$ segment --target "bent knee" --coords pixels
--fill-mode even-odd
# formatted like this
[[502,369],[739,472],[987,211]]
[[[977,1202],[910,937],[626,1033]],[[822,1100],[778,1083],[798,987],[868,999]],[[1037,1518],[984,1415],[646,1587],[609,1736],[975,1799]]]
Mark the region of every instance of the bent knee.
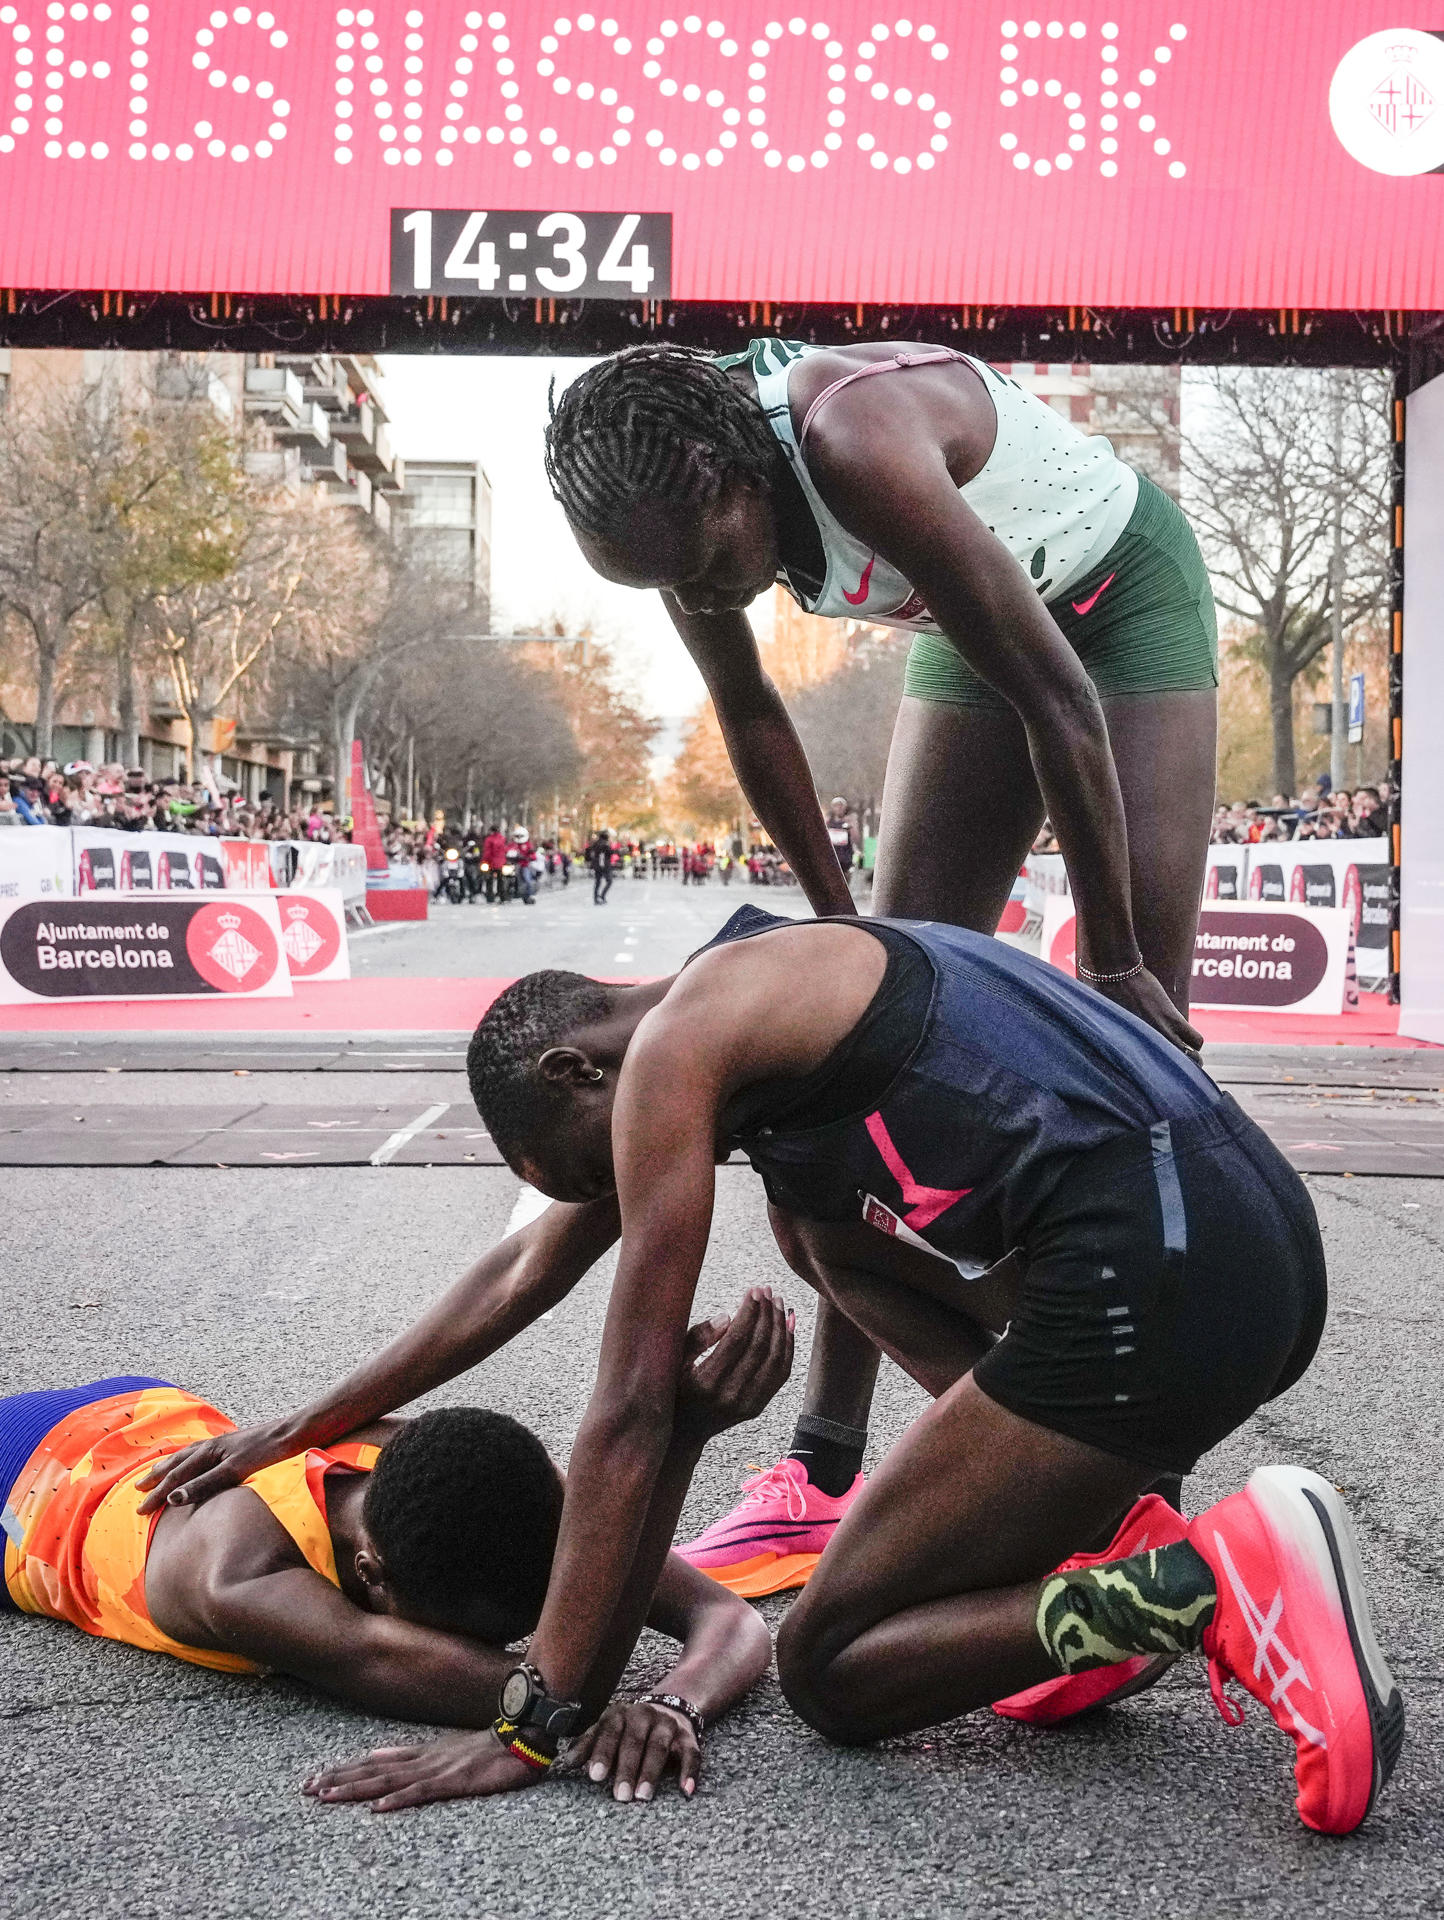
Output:
[[840,1683],[839,1656],[846,1651],[847,1641],[815,1628],[806,1608],[799,1601],[783,1622],[777,1637],[776,1656],[780,1687],[792,1710],[810,1727],[840,1745],[862,1744],[876,1737],[875,1730],[849,1706]]
[[769,1222],[780,1253],[792,1272],[816,1290],[820,1288],[821,1280],[817,1261],[808,1235],[806,1223],[795,1216],[769,1203]]

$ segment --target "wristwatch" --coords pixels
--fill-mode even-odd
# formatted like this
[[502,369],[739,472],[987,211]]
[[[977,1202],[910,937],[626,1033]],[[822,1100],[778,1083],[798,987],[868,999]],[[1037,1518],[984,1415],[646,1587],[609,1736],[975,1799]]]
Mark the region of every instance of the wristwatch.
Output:
[[541,1771],[549,1771],[563,1742],[570,1736],[582,1712],[581,1702],[560,1699],[550,1694],[538,1669],[524,1661],[509,1673],[499,1695],[500,1713],[492,1728],[504,1746],[525,1762]]

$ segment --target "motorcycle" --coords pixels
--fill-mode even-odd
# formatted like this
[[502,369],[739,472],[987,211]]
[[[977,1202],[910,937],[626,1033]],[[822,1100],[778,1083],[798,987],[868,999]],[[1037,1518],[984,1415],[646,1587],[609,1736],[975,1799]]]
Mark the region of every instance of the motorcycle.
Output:
[[442,893],[454,904],[462,904],[468,895],[463,862],[459,848],[446,848],[442,859],[441,874],[437,890],[438,895]]

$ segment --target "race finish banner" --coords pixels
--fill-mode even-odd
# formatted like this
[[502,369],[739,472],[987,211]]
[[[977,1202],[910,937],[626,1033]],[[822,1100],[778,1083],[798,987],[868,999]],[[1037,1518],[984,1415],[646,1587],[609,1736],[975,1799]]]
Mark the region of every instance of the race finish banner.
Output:
[[132,894],[128,896],[32,901],[0,911],[0,1003],[33,1003],[49,1001],[291,996],[292,984],[275,898],[264,894],[247,898]]
[[1074,0],[1058,11],[920,0],[712,0],[698,12],[637,0],[574,13],[568,1],[375,0],[364,6],[309,0],[210,6],[203,0],[4,0],[0,24],[0,287],[537,298],[1444,309],[1444,20],[1388,0]]

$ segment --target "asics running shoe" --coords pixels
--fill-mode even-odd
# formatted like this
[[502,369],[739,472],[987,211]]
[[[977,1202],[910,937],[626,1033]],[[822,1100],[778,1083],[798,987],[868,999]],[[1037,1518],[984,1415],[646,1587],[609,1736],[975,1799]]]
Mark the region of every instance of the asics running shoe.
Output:
[[[995,1703],[992,1710],[1000,1716],[1039,1725],[1052,1725],[1148,1689],[1172,1665],[1177,1655],[1136,1655],[1117,1664],[1052,1679]],[[1110,1544],[1102,1552],[1077,1554],[1064,1561],[1056,1571],[1061,1572],[1101,1565],[1185,1539],[1189,1528],[1186,1518],[1157,1494],[1146,1493],[1131,1507]]]
[[842,1496],[828,1496],[810,1482],[805,1463],[787,1456],[770,1469],[745,1481],[743,1498],[734,1511],[677,1551],[681,1557],[742,1597],[756,1598],[805,1585],[839,1522],[864,1487],[866,1477],[860,1473]]
[[1222,1690],[1230,1678],[1263,1704],[1296,1745],[1297,1811],[1306,1826],[1328,1834],[1350,1833],[1363,1821],[1396,1764],[1404,1733],[1404,1705],[1371,1629],[1358,1555],[1344,1506],[1335,1488],[1314,1472],[1274,1465],[1255,1471],[1244,1488],[1193,1520],[1187,1537],[1215,1574],[1218,1599],[1213,1617],[1203,1636],[1213,1694],[1225,1721],[1237,1726],[1244,1708]]

